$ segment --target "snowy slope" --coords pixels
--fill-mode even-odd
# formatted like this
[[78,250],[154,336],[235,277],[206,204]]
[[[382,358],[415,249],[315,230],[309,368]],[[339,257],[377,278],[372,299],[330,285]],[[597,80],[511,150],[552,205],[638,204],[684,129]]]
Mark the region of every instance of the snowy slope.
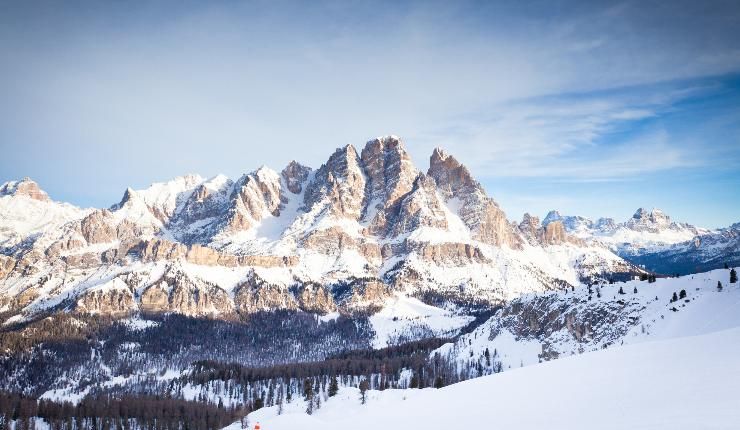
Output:
[[[471,333],[462,336],[453,343],[444,345],[438,350],[441,354],[456,357],[462,370],[467,364],[483,363],[486,348],[505,370],[582,352],[599,350],[612,345],[629,344],[688,335],[696,335],[740,326],[740,284],[729,284],[729,270],[719,269],[710,272],[674,278],[659,278],[653,283],[638,281],[592,286],[590,295],[587,287],[543,294],[524,296],[509,303]],[[680,294],[681,290],[686,290],[686,298],[672,302],[673,293]],[[718,291],[717,282],[723,283],[723,291]]]
[[[495,428],[528,430],[551,429],[736,429],[740,419],[740,410],[737,406],[737,387],[740,382],[740,327],[728,330],[655,342],[643,343],[584,354],[460,383],[440,389],[370,391],[366,405],[361,405],[357,388],[343,389],[310,416],[303,412],[302,400],[286,405],[283,415],[277,415],[277,407],[264,408],[249,415],[250,424],[260,423],[262,428],[271,430],[292,429],[419,429]],[[227,428],[239,428],[237,423]]]

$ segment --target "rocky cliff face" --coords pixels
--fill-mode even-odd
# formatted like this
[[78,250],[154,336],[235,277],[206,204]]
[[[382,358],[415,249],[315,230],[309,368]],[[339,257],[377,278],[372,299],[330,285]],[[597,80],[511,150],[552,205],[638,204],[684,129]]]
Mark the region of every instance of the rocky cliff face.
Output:
[[314,180],[307,187],[304,200],[305,208],[309,210],[316,205],[326,205],[327,210],[333,215],[358,221],[363,212],[365,197],[366,178],[362,169],[358,153],[352,145],[347,145],[333,153],[328,161],[317,170]]
[[452,156],[437,147],[430,158],[430,166],[427,174],[434,179],[441,193],[447,202],[457,206],[457,213],[463,221],[473,233],[475,238],[485,243],[497,246],[508,246],[512,248],[519,248],[522,244],[520,238],[513,230],[504,213],[498,206],[495,201],[486,195],[481,185],[473,179],[467,168],[461,164]]
[[29,179],[0,186],[0,308],[21,319],[47,309],[73,309],[77,312],[122,315],[142,311],[233,318],[264,310],[284,309],[317,312],[369,313],[381,308],[392,295],[400,294],[423,298],[434,297],[435,303],[498,303],[520,295],[607,275],[613,270],[626,273],[638,270],[602,248],[592,248],[571,236],[562,222],[552,220],[544,225],[529,215],[517,226],[508,221],[503,211],[461,163],[440,149],[434,149],[426,175],[414,166],[400,138],[389,136],[372,139],[359,151],[350,145],[337,149],[319,169],[313,170],[294,161],[278,173],[264,166],[233,181],[223,176],[206,179],[190,174],[140,190],[127,189],[121,201],[107,209],[84,210],[53,201]]

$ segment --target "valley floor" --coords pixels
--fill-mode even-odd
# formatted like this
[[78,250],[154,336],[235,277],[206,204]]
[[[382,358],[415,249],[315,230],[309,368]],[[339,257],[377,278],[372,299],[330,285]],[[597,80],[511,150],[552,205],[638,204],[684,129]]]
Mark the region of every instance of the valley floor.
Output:
[[[740,429],[740,327],[710,333],[652,342],[645,342],[593,352],[517,369],[452,385],[441,389],[368,391],[367,405],[361,405],[359,390],[345,387],[309,417],[301,400],[286,405],[282,415],[277,415],[277,407],[264,408],[249,415],[250,428],[259,421],[263,430],[298,429],[406,429],[445,429],[490,428],[527,430],[556,429]],[[236,423],[227,428],[239,429],[241,424]]]

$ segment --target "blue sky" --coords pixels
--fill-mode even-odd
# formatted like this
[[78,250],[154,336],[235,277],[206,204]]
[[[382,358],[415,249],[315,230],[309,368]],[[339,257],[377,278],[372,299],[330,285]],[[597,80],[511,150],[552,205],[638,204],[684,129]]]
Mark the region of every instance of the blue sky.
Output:
[[425,169],[433,147],[442,146],[466,163],[513,220],[527,211],[542,216],[550,209],[592,217],[609,216],[625,220],[639,207],[660,207],[676,219],[714,228],[740,221],[740,6],[736,1],[514,2],[125,2],[21,2],[0,4],[0,182],[30,175],[55,198],[84,206],[108,206],[118,200],[127,186],[139,188],[189,172],[236,177],[265,164],[279,170],[293,158],[317,168],[335,148],[350,142],[358,146],[374,136],[394,133],[403,137],[419,168]]

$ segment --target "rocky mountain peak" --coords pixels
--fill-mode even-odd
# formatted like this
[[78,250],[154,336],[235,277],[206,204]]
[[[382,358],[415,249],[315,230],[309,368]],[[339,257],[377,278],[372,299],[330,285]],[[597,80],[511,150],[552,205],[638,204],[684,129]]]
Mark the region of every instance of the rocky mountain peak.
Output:
[[12,181],[4,183],[0,188],[0,196],[7,195],[23,196],[40,201],[50,201],[48,194],[39,187],[37,183],[28,177],[24,177],[21,181]]
[[659,209],[652,209],[650,212],[643,208],[639,208],[635,213],[630,220],[627,221],[627,225],[632,228],[658,228],[669,227],[671,224],[671,220],[669,216]]
[[313,181],[307,186],[304,198],[304,209],[310,210],[315,204],[327,200],[332,213],[339,216],[355,219],[359,219],[362,213],[365,194],[366,179],[360,161],[360,157],[353,145],[349,144],[342,148],[338,148],[330,157],[328,161],[317,170]]
[[418,171],[414,166],[409,155],[398,137],[394,136],[385,136],[368,141],[361,154],[361,159],[367,179],[366,189],[368,202],[383,201],[383,205],[387,208],[396,205],[399,199],[411,191],[414,181],[418,175]]
[[295,194],[300,194],[303,189],[303,184],[308,178],[312,170],[311,168],[303,165],[294,160],[293,160],[282,170],[281,175],[285,181],[287,187],[289,191]]
[[519,223],[519,228],[523,230],[537,229],[541,226],[539,217],[532,215],[528,213],[525,213],[520,224]]
[[240,231],[247,230],[255,225],[261,220],[268,216],[279,216],[285,199],[282,194],[280,177],[277,172],[267,167],[263,166],[249,174],[244,175],[235,183],[231,198],[231,206],[228,211],[227,230],[232,231]]
[[563,216],[556,210],[551,210],[542,221],[543,225],[545,225],[551,222],[561,220],[563,219]]
[[111,206],[110,209],[114,211],[122,208],[127,206],[131,206],[136,200],[141,200],[136,191],[132,187],[127,187],[120,201],[116,204]]
[[664,220],[668,220],[671,218],[662,211],[662,210],[655,208],[649,211],[643,208],[638,208],[632,218],[640,220],[648,220],[652,222],[656,222]]
[[538,217],[530,215],[528,212],[523,215],[522,221],[519,223],[518,228],[530,244],[536,244],[539,239],[541,227],[540,220]]
[[448,201],[455,199],[458,214],[477,240],[497,246],[506,245],[513,248],[519,248],[521,244],[521,239],[507,219],[504,213],[495,201],[487,196],[482,186],[472,176],[469,170],[457,160],[440,148],[436,148],[431,155],[428,175],[433,178],[441,195]]
[[468,169],[452,156],[448,154],[441,148],[435,148],[430,158],[430,166],[427,174],[434,179],[443,194],[447,197],[454,195],[466,188],[479,188],[479,184],[472,177]]

